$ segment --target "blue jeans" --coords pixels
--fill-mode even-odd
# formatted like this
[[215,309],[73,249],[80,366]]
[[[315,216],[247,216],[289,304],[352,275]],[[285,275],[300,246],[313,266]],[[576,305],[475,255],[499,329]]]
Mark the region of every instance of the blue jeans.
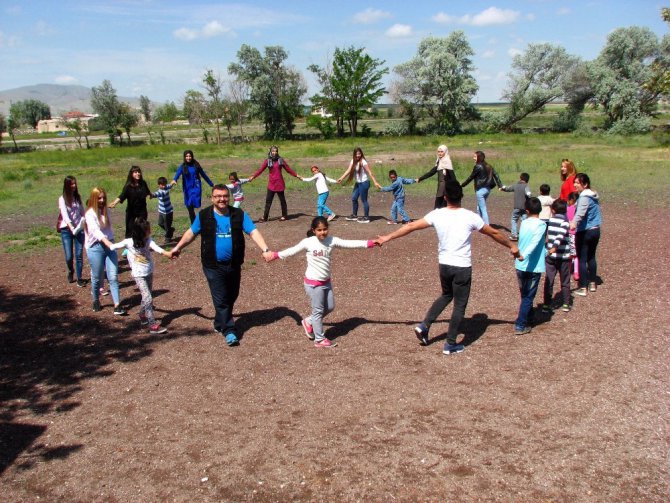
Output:
[[370,181],[368,180],[361,183],[355,183],[352,194],[352,214],[357,216],[359,207],[358,198],[360,197],[362,204],[363,204],[364,214],[365,217],[369,217],[369,213],[368,194],[370,186]]
[[239,295],[241,276],[241,270],[240,266],[234,266],[228,262],[218,262],[215,267],[207,267],[203,265],[203,272],[208,282],[209,287],[215,312],[214,323],[214,329],[220,332],[225,336],[231,333],[237,335],[233,315],[234,305]]
[[113,301],[115,306],[119,305],[120,299],[119,293],[118,272],[118,264],[117,253],[98,242],[98,243],[86,249],[88,259],[91,269],[91,289],[93,300],[98,302],[99,298],[99,289],[104,279],[105,271],[108,280]]
[[[76,276],[77,280],[82,280],[83,258],[84,236],[84,231],[79,232],[75,237],[68,227],[60,230],[62,244],[64,251],[66,264],[69,272],[74,272],[74,261],[76,258]],[[73,247],[74,249],[74,257],[73,254]]]
[[486,201],[490,193],[490,189],[486,188],[481,188],[476,191],[476,195],[478,210],[479,214],[486,224],[490,224],[487,210]]
[[399,212],[404,222],[409,222],[410,218],[406,212],[404,208],[405,197],[400,197],[395,199],[393,204],[392,204],[390,212],[391,220],[397,221],[397,216]]
[[518,232],[517,225],[519,220],[525,220],[527,217],[527,212],[523,209],[519,209],[515,208],[512,212],[511,219],[511,235],[518,238]]
[[317,215],[322,217],[325,212],[330,215],[334,214],[332,210],[325,204],[329,196],[329,192],[325,192],[318,195],[317,204]]
[[525,328],[533,323],[534,319],[533,305],[534,301],[542,274],[532,272],[516,270],[521,299],[518,316],[515,322],[515,330],[520,330]]

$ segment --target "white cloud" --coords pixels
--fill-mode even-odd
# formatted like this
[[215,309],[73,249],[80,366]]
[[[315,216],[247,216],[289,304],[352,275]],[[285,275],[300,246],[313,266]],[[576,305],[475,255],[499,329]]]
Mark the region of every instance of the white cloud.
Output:
[[368,8],[363,11],[354,14],[353,18],[353,22],[357,24],[372,24],[377,22],[383,19],[391,17],[391,14],[392,13],[376,9]]
[[433,21],[442,24],[462,24],[476,26],[486,26],[504,24],[510,24],[516,22],[520,16],[520,12],[507,9],[500,9],[496,7],[491,7],[479,13],[474,15],[467,14],[459,17],[449,15],[445,13],[441,12],[432,17]]
[[9,48],[15,47],[18,43],[19,40],[18,37],[11,35],[6,35],[0,30],[0,49]]
[[494,50],[487,50],[482,53],[482,57],[485,59],[490,59],[494,58],[496,54]]
[[35,25],[33,31],[34,34],[40,36],[47,36],[55,34],[56,30],[52,26],[48,25],[45,21],[39,20]]
[[79,80],[74,77],[69,75],[58,75],[53,81],[57,84],[68,85],[77,83],[78,81]]
[[399,38],[408,37],[412,35],[412,27],[408,25],[399,24],[395,24],[386,31],[386,35],[392,38]]
[[172,33],[178,39],[187,41],[194,40],[197,36],[197,32],[193,30],[185,28],[179,28]]
[[201,38],[210,38],[226,34],[234,35],[234,32],[229,28],[224,26],[216,19],[205,24],[200,30],[196,30],[182,27],[173,32],[173,36],[178,39],[186,41],[189,41]]
[[523,50],[522,52],[520,49],[512,47],[513,48],[509,48],[507,52],[510,57],[515,57],[515,56],[523,54]]
[[556,13],[558,15],[567,15],[571,13],[571,9],[570,9],[566,7],[561,7],[563,8],[559,8]]

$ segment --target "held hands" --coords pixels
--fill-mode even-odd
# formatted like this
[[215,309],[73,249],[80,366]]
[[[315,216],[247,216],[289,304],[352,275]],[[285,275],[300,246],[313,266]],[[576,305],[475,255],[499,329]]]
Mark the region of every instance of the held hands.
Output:
[[181,251],[178,249],[174,248],[168,252],[166,252],[166,256],[172,260],[173,260],[177,259],[180,255]]
[[375,245],[380,247],[385,243],[389,241],[389,238],[386,236],[379,236],[373,241]]
[[510,252],[513,257],[523,262],[524,258],[521,254],[517,246],[513,244],[510,248]]
[[275,259],[275,252],[271,251],[273,250],[268,250],[267,252],[263,252],[262,255],[262,256],[266,262],[267,264]]

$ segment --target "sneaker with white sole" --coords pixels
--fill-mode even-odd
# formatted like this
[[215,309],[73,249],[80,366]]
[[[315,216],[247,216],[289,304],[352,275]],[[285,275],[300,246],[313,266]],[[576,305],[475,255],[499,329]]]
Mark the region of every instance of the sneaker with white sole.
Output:
[[517,335],[524,335],[530,333],[532,329],[530,326],[525,326],[527,327],[515,328],[514,334]]
[[563,304],[561,309],[562,309],[563,312],[570,312],[570,308],[571,309],[569,304]]
[[150,326],[150,334],[160,334],[165,333],[167,332],[167,328],[163,327],[158,323],[156,323]]
[[590,282],[588,288],[589,292],[596,292],[597,287],[595,282]]
[[306,335],[310,340],[314,340],[315,338],[312,325],[308,323],[306,319],[301,319],[301,323]]
[[352,214],[351,216],[345,217],[345,220],[350,221],[357,221],[358,219],[358,217],[357,216]]
[[552,310],[549,304],[542,304],[541,309],[542,313],[543,313],[547,314],[552,312]]
[[139,317],[141,326],[147,326],[149,323],[148,319],[146,315],[140,314]]
[[587,295],[587,288],[585,287],[581,288],[578,288],[578,289],[574,291],[574,294],[579,296],[586,297]]
[[337,215],[333,213],[332,213],[327,217],[327,221],[329,222],[335,219]]
[[315,348],[329,348],[337,346],[337,343],[333,342],[330,340],[326,338],[314,343]]
[[417,337],[422,345],[427,346],[429,342],[428,335],[429,330],[427,326],[422,322],[414,327],[414,331]]
[[119,305],[118,305],[114,307],[113,314],[116,315],[121,316],[125,316],[127,315],[127,311],[122,307]]
[[110,291],[105,289],[106,288],[102,287],[99,290],[99,294],[102,296],[108,296],[110,295]]
[[358,223],[362,223],[365,224],[370,223],[370,219],[367,217],[362,217],[358,218]]
[[453,344],[445,343],[443,350],[443,354],[452,354],[459,353],[464,351],[464,346],[461,344]]
[[399,223],[396,221],[392,220],[388,220],[387,223],[389,225],[396,225]]

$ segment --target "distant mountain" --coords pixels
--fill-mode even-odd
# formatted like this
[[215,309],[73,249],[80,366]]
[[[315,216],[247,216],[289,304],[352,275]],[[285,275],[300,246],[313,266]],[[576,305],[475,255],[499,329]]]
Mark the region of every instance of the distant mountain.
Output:
[[[85,113],[92,113],[92,109],[90,103],[90,97],[91,89],[85,86],[73,85],[41,84],[28,86],[0,91],[0,112],[6,116],[8,115],[11,103],[28,99],[35,99],[43,102],[49,105],[51,110],[52,115],[59,115],[62,113],[74,110],[78,110]],[[128,103],[134,107],[139,107],[139,98],[118,97],[120,101]]]

